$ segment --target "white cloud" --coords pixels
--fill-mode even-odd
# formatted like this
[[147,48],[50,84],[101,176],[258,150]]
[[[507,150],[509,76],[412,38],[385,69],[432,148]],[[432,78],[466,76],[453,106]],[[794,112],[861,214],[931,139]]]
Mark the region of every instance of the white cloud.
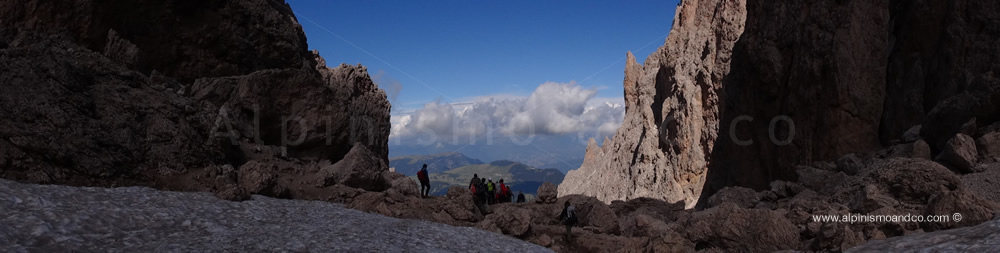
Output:
[[393,115],[391,137],[397,141],[401,139],[414,140],[429,145],[442,142],[451,143],[488,142],[490,138],[505,136],[524,136],[577,134],[580,138],[599,137],[614,134],[624,117],[624,106],[621,98],[596,98],[596,90],[583,88],[574,82],[566,83],[547,82],[539,85],[529,97],[504,95],[475,98],[468,102],[444,103],[437,101],[431,102],[412,112]]

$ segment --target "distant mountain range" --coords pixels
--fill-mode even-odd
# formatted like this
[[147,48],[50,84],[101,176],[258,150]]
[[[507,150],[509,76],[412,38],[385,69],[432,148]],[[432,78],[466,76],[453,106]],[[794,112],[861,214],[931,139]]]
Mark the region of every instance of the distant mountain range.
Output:
[[587,143],[586,139],[579,139],[576,135],[566,136],[545,136],[539,135],[534,138],[530,145],[511,143],[509,138],[496,138],[492,144],[478,143],[474,144],[464,143],[455,144],[443,143],[439,145],[422,145],[411,143],[394,144],[390,141],[389,158],[396,157],[430,154],[435,154],[459,150],[466,156],[486,162],[504,160],[516,161],[537,168],[553,168],[558,169],[565,174],[567,171],[579,168],[582,163]]
[[440,153],[427,155],[413,155],[394,157],[390,159],[389,168],[395,168],[396,172],[411,176],[415,175],[421,168],[423,164],[427,164],[429,172],[434,173],[441,172],[464,166],[475,164],[484,164],[481,160],[468,157],[463,154],[455,152]]
[[500,179],[504,179],[506,184],[510,187],[513,193],[522,192],[528,195],[534,195],[540,185],[544,182],[550,182],[554,184],[561,183],[565,175],[560,170],[551,168],[541,169],[526,165],[518,162],[503,160],[485,163],[477,159],[470,158],[460,153],[450,152],[427,155],[413,155],[390,158],[390,167],[401,173],[414,178],[423,164],[428,164],[428,170],[430,174],[432,195],[444,195],[451,186],[467,187],[474,174],[478,174],[482,178],[492,179],[497,185]]

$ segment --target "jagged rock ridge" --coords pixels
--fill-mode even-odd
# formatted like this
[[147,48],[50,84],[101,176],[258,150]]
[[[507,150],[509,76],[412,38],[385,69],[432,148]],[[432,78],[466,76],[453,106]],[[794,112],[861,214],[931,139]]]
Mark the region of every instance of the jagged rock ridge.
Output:
[[[920,150],[924,159],[932,159],[964,173],[977,171],[970,161],[973,152],[966,148],[961,159],[947,151],[958,132],[984,142],[991,138],[976,130],[1000,120],[1000,82],[995,76],[1000,67],[994,60],[1000,53],[993,45],[1000,34],[996,2],[814,1],[747,1],[745,8],[728,8],[739,1],[685,1],[676,14],[675,25],[665,46],[648,58],[645,66],[627,64],[625,82],[626,120],[615,137],[601,146],[589,145],[586,164],[566,177],[564,194],[579,193],[595,196],[605,201],[646,196],[672,201],[685,200],[689,206],[724,187],[737,185],[766,190],[774,180],[796,181],[795,165],[835,160],[850,153],[868,153],[884,148]],[[734,35],[734,43],[698,43],[706,38],[700,34]],[[745,25],[719,26],[717,21],[745,14]],[[705,56],[715,56],[716,64],[705,61]],[[969,138],[963,138],[964,146],[971,147]],[[914,134],[923,139],[911,144]],[[702,87],[701,97],[691,96]]]
[[625,121],[612,140],[605,140],[600,147],[593,140],[589,143],[583,166],[579,169],[568,173],[558,192],[562,195],[579,194],[595,196],[605,202],[647,197],[675,202],[683,201],[692,207],[700,195],[709,162],[708,157],[716,140],[719,118],[719,93],[723,80],[729,72],[732,48],[742,32],[746,16],[745,1],[720,0],[716,1],[684,1],[676,13],[673,26],[665,44],[647,58],[642,66],[636,63],[635,57],[629,52],[624,81],[626,110]]

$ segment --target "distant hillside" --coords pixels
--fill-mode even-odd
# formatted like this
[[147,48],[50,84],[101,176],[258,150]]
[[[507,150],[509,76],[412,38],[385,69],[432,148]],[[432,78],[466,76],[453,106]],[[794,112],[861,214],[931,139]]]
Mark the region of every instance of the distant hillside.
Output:
[[428,164],[428,171],[432,174],[445,171],[464,166],[476,164],[485,164],[481,160],[468,157],[461,153],[453,152],[442,153],[426,155],[413,155],[390,158],[389,168],[395,168],[396,172],[409,176],[414,176],[421,168],[423,164]]
[[522,191],[526,194],[534,195],[538,187],[544,182],[550,182],[554,184],[561,183],[565,175],[557,169],[539,169],[521,163],[510,161],[497,161],[487,164],[472,164],[437,173],[432,172],[430,176],[432,189],[432,195],[444,195],[451,186],[458,186],[467,187],[473,174],[478,174],[479,177],[491,179],[498,184],[500,179],[504,179],[506,184],[511,188],[514,193]]
[[535,167],[542,168],[552,168],[557,169],[565,174],[567,171],[577,169],[581,166],[583,162],[583,158],[579,158],[575,159],[561,160],[553,162],[539,165]]

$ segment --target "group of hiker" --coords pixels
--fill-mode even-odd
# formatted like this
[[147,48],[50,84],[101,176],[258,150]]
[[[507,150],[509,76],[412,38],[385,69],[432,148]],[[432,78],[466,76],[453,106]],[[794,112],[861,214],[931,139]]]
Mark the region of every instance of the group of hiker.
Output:
[[[480,199],[487,204],[508,203],[513,201],[510,188],[505,184],[504,179],[500,179],[497,183],[493,182],[492,178],[479,178],[478,174],[474,174],[473,178],[469,186],[470,191],[475,197]],[[519,193],[520,198],[523,199],[523,193]]]
[[[475,174],[471,183],[470,181],[469,189],[476,198],[487,204],[493,204],[511,202],[515,200],[510,188],[505,184],[504,179],[501,179],[495,184],[492,179],[480,178]],[[428,197],[431,189],[430,185],[429,176],[427,169],[427,164],[423,164],[422,169],[417,172],[417,177],[420,183],[420,191],[421,197]],[[519,192],[516,199],[517,203],[525,202],[525,197],[523,193]]]
[[[476,206],[484,215],[486,212],[486,205],[490,205],[499,203],[512,202],[511,190],[501,178],[496,185],[491,178],[479,178],[478,174],[474,174],[469,185],[469,189],[473,197]],[[571,229],[577,222],[577,218],[575,214],[575,207],[566,201],[559,217],[560,222],[566,226],[566,236],[568,241],[571,236]],[[430,186],[427,164],[423,164],[422,169],[416,173],[421,185],[421,197],[425,197],[429,196]],[[522,203],[526,201],[523,192],[519,192],[516,199],[516,203]]]

